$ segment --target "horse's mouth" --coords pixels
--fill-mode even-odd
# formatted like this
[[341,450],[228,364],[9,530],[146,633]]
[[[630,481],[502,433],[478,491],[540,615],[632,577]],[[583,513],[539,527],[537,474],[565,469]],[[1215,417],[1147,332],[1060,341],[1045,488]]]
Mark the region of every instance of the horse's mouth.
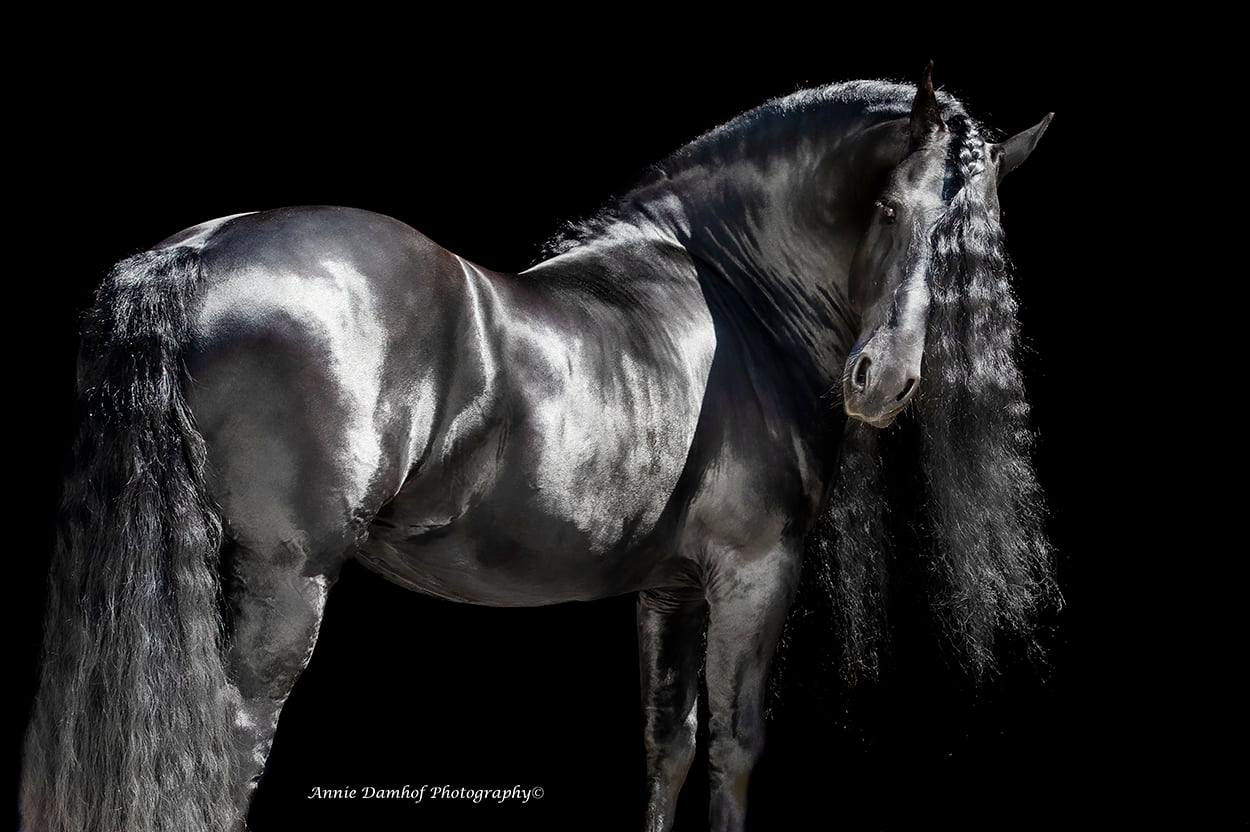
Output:
[[870,418],[861,414],[855,413],[847,413],[853,418],[855,418],[876,429],[884,429],[889,427],[896,419],[901,412],[905,409],[906,403],[903,403],[874,418]]

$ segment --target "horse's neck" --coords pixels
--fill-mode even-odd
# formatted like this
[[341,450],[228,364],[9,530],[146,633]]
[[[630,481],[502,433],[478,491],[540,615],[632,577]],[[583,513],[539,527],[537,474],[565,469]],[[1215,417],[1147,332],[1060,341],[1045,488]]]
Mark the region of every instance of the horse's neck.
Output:
[[673,196],[667,203],[681,205],[681,216],[671,224],[683,247],[711,274],[713,288],[732,298],[725,307],[741,318],[739,328],[763,331],[801,378],[821,392],[839,384],[845,360],[858,334],[858,320],[849,303],[849,276],[854,253],[865,227],[863,149],[854,137],[818,148],[808,144],[765,161],[749,158],[723,165],[690,168],[666,182]]
[[525,271],[602,285],[605,290],[623,281],[631,284],[697,277],[705,293],[718,294],[717,314],[733,319],[722,322],[773,347],[791,374],[818,395],[839,384],[845,360],[858,334],[858,322],[850,307],[848,287],[851,261],[867,220],[864,184],[882,164],[873,133],[887,118],[883,115],[846,124],[818,141],[799,140],[766,158],[748,153],[741,159],[687,166],[632,192],[615,219],[570,249]]

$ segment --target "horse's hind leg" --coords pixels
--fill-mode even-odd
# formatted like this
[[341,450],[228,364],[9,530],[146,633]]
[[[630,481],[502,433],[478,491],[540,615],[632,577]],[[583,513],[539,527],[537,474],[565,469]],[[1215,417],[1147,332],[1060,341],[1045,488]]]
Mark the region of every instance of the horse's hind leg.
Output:
[[672,828],[677,799],[696,750],[698,672],[707,607],[703,594],[662,591],[645,591],[638,594],[637,608],[647,774],[646,814],[644,828],[649,832],[666,832]]
[[766,555],[750,560],[728,555],[717,567],[706,586],[709,604],[706,674],[709,702],[709,730],[710,828],[715,832],[744,829],[749,776],[763,748],[765,727],[762,707],[768,667],[796,586],[801,548],[780,544]]
[[240,813],[245,816],[271,747],[281,709],[298,678],[311,657],[318,634],[327,594],[338,574],[342,559],[310,548],[307,542],[293,538],[267,541],[264,545],[242,541],[227,552],[225,581],[230,609],[231,635],[227,666],[240,696],[235,719],[236,746],[241,763],[239,801]]
[[222,560],[223,589],[227,600],[228,672],[239,699],[233,723],[239,767],[236,791],[241,815],[245,814],[266,761],[282,706],[313,652],[328,592],[346,560],[353,555],[369,516],[379,508],[389,481],[377,475],[377,461],[386,458],[371,415],[343,393],[344,384],[332,374],[337,365],[291,335],[255,346],[244,343],[201,358],[191,371],[197,382],[190,390],[191,404],[206,441],[211,472],[210,492],[221,507],[229,538]]

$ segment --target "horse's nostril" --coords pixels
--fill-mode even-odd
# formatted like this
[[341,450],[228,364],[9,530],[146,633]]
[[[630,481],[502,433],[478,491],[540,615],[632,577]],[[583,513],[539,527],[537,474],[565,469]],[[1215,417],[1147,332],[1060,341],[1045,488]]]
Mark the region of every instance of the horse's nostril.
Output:
[[853,369],[852,378],[852,384],[855,390],[861,392],[866,388],[869,374],[869,368],[871,361],[867,355],[861,355],[858,359]]
[[907,381],[905,386],[896,398],[896,401],[901,402],[905,400],[910,394],[915,386],[916,380],[915,378],[909,378]]

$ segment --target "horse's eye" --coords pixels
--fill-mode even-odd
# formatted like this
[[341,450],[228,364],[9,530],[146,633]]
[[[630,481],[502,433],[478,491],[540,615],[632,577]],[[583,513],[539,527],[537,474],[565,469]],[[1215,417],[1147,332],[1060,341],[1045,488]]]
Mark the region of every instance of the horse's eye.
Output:
[[883,222],[889,224],[895,222],[896,216],[896,212],[894,208],[879,200],[875,204],[880,213]]

